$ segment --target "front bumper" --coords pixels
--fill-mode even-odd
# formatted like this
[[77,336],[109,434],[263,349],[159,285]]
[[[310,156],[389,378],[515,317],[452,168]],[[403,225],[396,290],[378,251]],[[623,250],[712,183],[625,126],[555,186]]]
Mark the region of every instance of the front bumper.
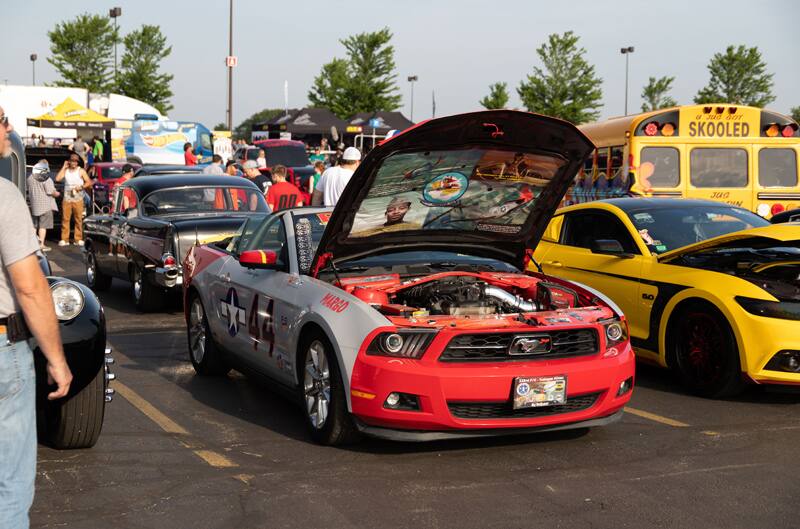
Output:
[[[600,425],[611,421],[631,398],[632,390],[617,397],[618,388],[623,381],[634,377],[634,356],[627,342],[616,357],[605,358],[599,353],[591,356],[549,360],[468,364],[442,363],[435,359],[412,360],[359,354],[351,381],[351,410],[364,432],[385,437],[423,440],[451,437],[455,434],[469,437],[531,431],[542,431]],[[510,411],[513,381],[517,377],[567,375],[567,406]],[[391,391],[416,395],[420,404],[419,412],[384,408],[385,400]],[[497,415],[484,410],[502,410]],[[403,434],[386,432],[399,429]]]
[[800,385],[800,373],[796,373],[766,369],[767,365],[774,355],[783,350],[793,350],[800,351],[800,321],[774,318],[754,315],[740,309],[736,315],[736,321],[741,333],[740,351],[743,351],[743,364],[746,375],[756,383],[783,384]]

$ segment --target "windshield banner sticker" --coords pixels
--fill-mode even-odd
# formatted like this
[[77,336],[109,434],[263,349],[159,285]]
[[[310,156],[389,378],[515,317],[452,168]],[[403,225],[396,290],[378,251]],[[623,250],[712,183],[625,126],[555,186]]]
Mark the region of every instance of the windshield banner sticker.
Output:
[[367,194],[358,207],[349,236],[359,238],[391,232],[430,230],[480,231],[511,235],[518,234],[528,219],[539,196],[565,162],[559,157],[527,153],[472,148],[463,150],[404,153],[393,155],[383,161]]

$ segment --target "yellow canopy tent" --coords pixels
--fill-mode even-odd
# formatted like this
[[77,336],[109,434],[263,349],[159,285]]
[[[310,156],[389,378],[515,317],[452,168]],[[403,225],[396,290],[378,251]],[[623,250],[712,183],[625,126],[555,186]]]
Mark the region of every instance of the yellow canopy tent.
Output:
[[52,128],[75,128],[110,129],[114,127],[115,121],[83,106],[68,97],[64,101],[48,112],[35,118],[28,118],[27,121],[28,126]]

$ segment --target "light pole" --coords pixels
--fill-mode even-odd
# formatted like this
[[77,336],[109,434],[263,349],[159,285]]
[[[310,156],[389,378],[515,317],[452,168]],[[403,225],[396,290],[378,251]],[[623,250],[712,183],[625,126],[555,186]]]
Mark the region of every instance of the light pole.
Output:
[[414,84],[418,79],[418,75],[411,75],[407,77],[408,82],[410,82],[411,86],[411,95],[410,116],[410,121],[414,122],[413,121],[414,98]]
[[35,68],[35,62],[38,58],[37,54],[34,53],[30,55],[30,59],[32,63],[32,83],[34,87],[36,85]]
[[626,60],[625,63],[626,64],[625,69],[625,115],[627,115],[628,105],[628,74],[629,58],[629,54],[634,53],[634,49],[633,45],[628,47],[624,47],[620,49],[620,53],[624,55]]
[[117,79],[117,44],[118,36],[117,19],[122,13],[121,7],[114,7],[109,10],[109,16],[114,19],[114,33],[115,37],[114,44],[114,80],[116,85]]
[[229,0],[229,34],[228,73],[228,98],[227,121],[227,128],[231,131],[233,130],[232,109],[232,74],[234,62],[232,61],[233,53],[233,0]]

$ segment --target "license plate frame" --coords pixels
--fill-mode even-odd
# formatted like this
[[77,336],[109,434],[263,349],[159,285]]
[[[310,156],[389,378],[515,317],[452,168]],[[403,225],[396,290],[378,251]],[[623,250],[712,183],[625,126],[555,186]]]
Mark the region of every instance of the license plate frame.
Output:
[[566,403],[567,375],[552,375],[550,376],[540,376],[518,377],[514,378],[512,387],[513,393],[512,405],[514,410],[562,405]]

